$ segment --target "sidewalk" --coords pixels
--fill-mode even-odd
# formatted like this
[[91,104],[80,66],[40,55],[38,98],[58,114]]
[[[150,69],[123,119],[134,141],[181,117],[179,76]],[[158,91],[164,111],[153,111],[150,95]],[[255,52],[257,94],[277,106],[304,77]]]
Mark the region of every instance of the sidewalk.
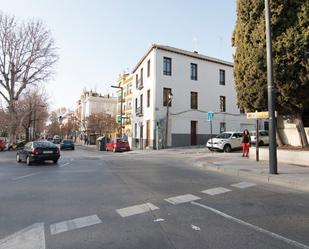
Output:
[[237,176],[264,182],[295,189],[303,191],[309,191],[309,167],[303,166],[294,165],[282,163],[278,163],[278,175],[273,175],[269,174],[269,166],[268,161],[263,161],[257,162],[252,159],[244,158],[241,157],[241,154],[236,153],[230,154],[223,153],[221,154],[214,153],[202,157],[196,158],[196,162],[198,166],[209,170]]
[[86,150],[93,151],[98,151],[96,147],[96,145],[87,145],[83,143],[76,142],[75,145],[81,147]]

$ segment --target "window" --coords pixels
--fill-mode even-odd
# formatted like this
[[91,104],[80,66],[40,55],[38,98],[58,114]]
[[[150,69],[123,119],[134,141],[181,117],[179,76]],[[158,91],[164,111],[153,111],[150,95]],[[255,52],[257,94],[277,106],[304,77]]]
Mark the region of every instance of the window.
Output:
[[196,92],[191,92],[191,109],[198,109],[198,93]]
[[224,122],[220,122],[220,133],[227,131],[226,130],[226,123]]
[[140,73],[141,74],[140,79],[141,85],[143,85],[143,68],[141,68]]
[[190,66],[190,76],[191,80],[197,80],[198,67],[197,64],[191,63]]
[[143,108],[143,94],[141,94],[140,97],[140,106],[142,110]]
[[135,98],[135,112],[137,112],[138,104],[138,100],[139,99]]
[[163,88],[163,106],[167,106],[169,102],[169,106],[171,106],[171,100],[170,102],[169,97],[172,91],[170,88]]
[[136,122],[134,126],[134,130],[135,138],[139,137],[137,135],[137,124]]
[[225,70],[221,69],[219,71],[219,75],[220,85],[225,85]]
[[226,97],[224,96],[220,96],[220,112],[226,112]]
[[137,73],[135,77],[136,83],[136,88],[138,88],[138,75]]
[[150,77],[150,58],[147,62],[147,77]]
[[167,75],[171,76],[172,74],[172,59],[167,57],[164,57],[163,60],[163,75]]
[[147,107],[150,107],[150,88],[147,92]]

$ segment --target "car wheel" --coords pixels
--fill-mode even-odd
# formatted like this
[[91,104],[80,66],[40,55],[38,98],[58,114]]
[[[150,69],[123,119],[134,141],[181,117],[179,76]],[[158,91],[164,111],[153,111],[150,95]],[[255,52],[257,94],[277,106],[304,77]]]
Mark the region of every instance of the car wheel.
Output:
[[223,151],[228,153],[231,152],[231,145],[227,144],[226,144],[223,149]]
[[75,147],[73,147],[72,150],[75,150]]
[[259,146],[263,146],[264,145],[264,141],[262,140],[259,142]]
[[19,164],[21,162],[20,155],[18,153],[16,156],[16,160]]
[[26,159],[26,163],[29,167],[31,164],[30,157],[28,155]]
[[58,158],[57,160],[53,160],[53,163],[56,164],[58,163]]

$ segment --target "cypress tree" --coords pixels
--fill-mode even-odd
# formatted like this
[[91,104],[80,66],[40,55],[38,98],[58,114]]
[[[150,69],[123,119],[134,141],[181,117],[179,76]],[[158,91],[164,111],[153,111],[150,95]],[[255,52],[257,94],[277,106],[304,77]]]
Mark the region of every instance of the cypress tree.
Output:
[[[301,118],[302,113],[309,107],[309,69],[308,58],[304,53],[309,50],[309,1],[305,0],[271,0],[271,16],[274,75],[274,84],[277,91],[277,103],[276,110],[282,115],[288,115],[294,119],[301,136],[302,143],[304,146],[308,145]],[[263,111],[268,109],[267,104],[267,80],[266,47],[264,0],[237,0],[237,19],[232,40],[233,46],[237,48],[234,57],[234,73],[237,95],[238,105],[248,112],[253,111]]]

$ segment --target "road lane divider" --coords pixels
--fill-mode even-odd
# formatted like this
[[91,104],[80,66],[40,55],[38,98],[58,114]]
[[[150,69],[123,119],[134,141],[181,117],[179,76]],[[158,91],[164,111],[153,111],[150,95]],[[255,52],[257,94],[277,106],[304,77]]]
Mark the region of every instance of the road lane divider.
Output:
[[221,187],[217,187],[217,188],[208,189],[200,192],[210,195],[213,195],[211,196],[221,194],[232,191],[232,190],[225,188]]
[[195,202],[191,202],[191,204],[205,209],[225,218],[231,221],[233,221],[237,223],[252,229],[256,231],[269,236],[273,238],[277,239],[295,247],[303,249],[309,249],[309,246],[306,245],[290,239],[275,233],[262,228],[252,224],[244,221],[222,212],[214,208]]
[[42,172],[37,172],[33,173],[21,176],[13,178],[11,179],[14,181],[22,179],[36,175],[40,174]]
[[190,202],[201,199],[200,197],[190,194],[184,194],[186,195],[182,195],[173,197],[171,197],[164,200],[174,205]]
[[50,231],[51,235],[53,235],[69,231],[94,225],[102,223],[101,219],[96,215],[92,215],[90,216],[82,217],[65,221],[64,221],[50,225]]
[[137,205],[124,208],[118,209],[116,211],[120,216],[124,218],[124,217],[128,217],[134,215],[135,215],[152,211],[156,210],[160,209],[159,208],[151,203],[146,203],[138,205]]
[[61,168],[69,165],[71,163],[68,162],[66,163],[65,163],[59,166],[59,168]]
[[231,186],[236,188],[243,189],[251,187],[256,186],[256,184],[251,182],[239,182],[241,183],[233,184]]
[[37,249],[37,248],[41,249],[45,249],[46,247],[45,236],[44,227],[44,223],[36,223],[34,224],[6,237],[6,238],[0,240],[0,248],[3,249]]

